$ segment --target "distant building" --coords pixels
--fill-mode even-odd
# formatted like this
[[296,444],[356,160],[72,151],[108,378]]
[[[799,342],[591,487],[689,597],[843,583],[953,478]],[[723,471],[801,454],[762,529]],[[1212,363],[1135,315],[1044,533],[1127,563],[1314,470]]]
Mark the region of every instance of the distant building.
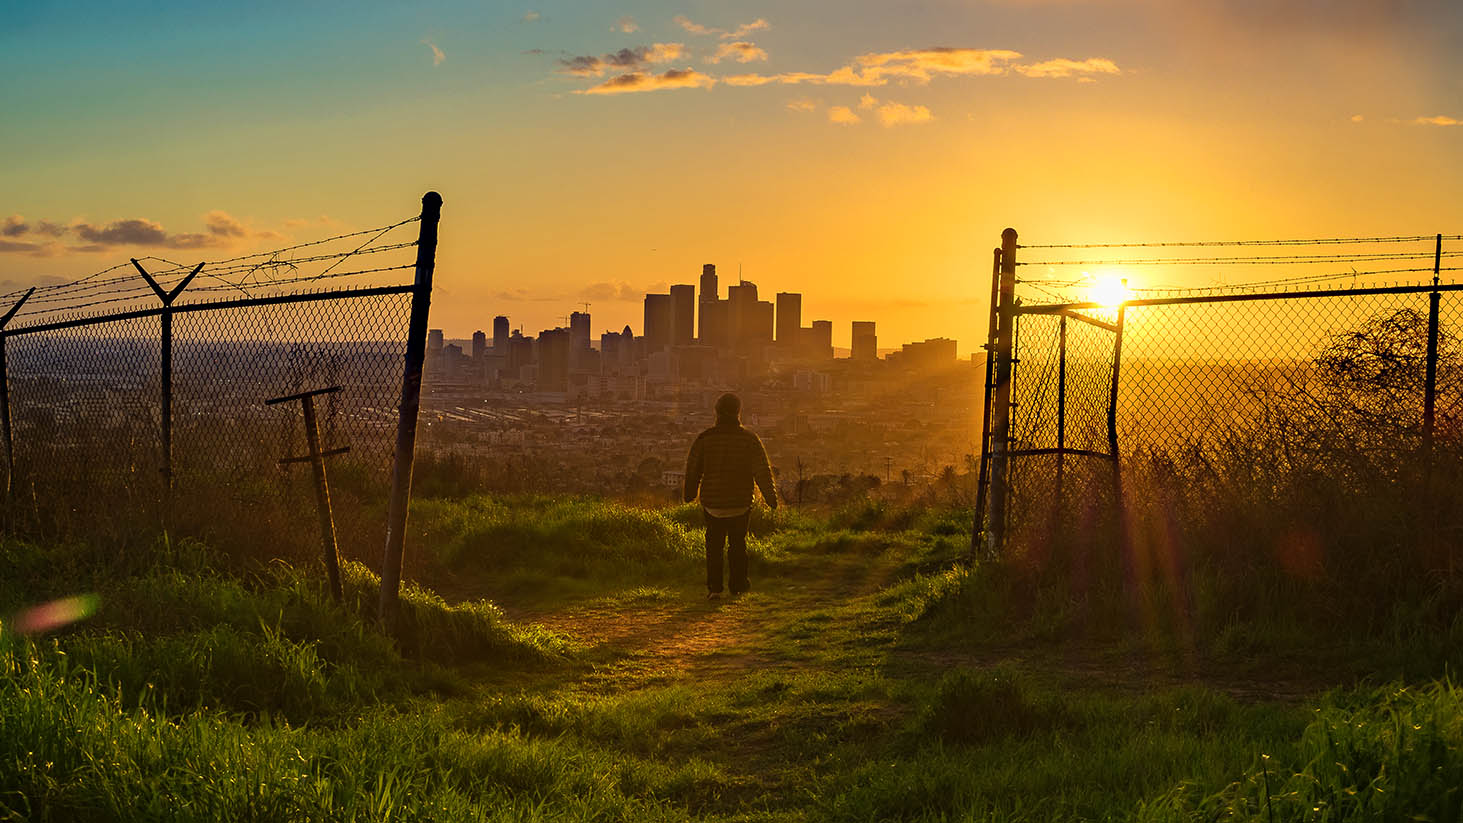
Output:
[[541,331],[536,341],[537,378],[536,383],[537,390],[543,392],[567,392],[571,348],[570,343],[571,335],[569,329],[562,328]]
[[572,312],[569,317],[570,321],[570,346],[576,351],[586,350],[590,348],[591,318],[589,312]]
[[510,330],[508,317],[501,315],[494,317],[492,326],[493,330],[493,347],[496,353],[505,356],[509,345]]
[[832,321],[826,320],[816,320],[808,327],[804,327],[800,336],[800,342],[809,358],[817,360],[833,360],[834,352],[832,342]]
[[704,264],[700,279],[699,314],[698,326],[700,342],[704,345],[718,345],[710,336],[708,328],[709,323],[707,315],[708,306],[717,306],[719,301],[719,290],[718,279],[714,264]]
[[486,354],[487,348],[487,338],[485,333],[481,330],[476,330],[472,337],[472,357],[475,363],[481,365]]
[[871,361],[877,359],[877,340],[874,321],[852,321],[851,357],[854,361]]
[[672,307],[672,327],[671,344],[677,346],[687,346],[696,342],[694,333],[696,316],[695,285],[672,285],[669,290]]
[[793,348],[799,344],[801,329],[801,301],[802,295],[798,293],[781,292],[776,294],[776,330],[775,341],[780,347]]
[[907,370],[931,370],[951,366],[957,362],[957,341],[946,338],[934,338],[920,342],[903,344],[901,351],[892,353],[888,359],[893,363]]
[[671,295],[667,294],[646,294],[644,298],[644,333],[647,349],[651,351],[657,351],[671,345],[673,333],[673,306]]

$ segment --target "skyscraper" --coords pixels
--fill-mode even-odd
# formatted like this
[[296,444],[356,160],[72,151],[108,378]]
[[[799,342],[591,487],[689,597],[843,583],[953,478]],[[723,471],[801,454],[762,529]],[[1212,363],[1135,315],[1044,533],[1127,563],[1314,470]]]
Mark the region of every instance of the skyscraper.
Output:
[[719,300],[719,286],[714,264],[704,264],[700,282],[698,333],[700,342],[704,345],[717,345],[714,332],[718,331],[714,320],[708,323],[708,306],[715,307]]
[[851,357],[855,360],[877,360],[877,341],[874,321],[852,321]]
[[474,362],[480,366],[487,349],[487,339],[485,333],[481,330],[476,330],[472,337],[472,344],[471,355]]
[[570,317],[570,344],[572,349],[576,351],[590,349],[591,320],[589,312],[571,312]]
[[647,352],[657,351],[671,345],[673,333],[673,304],[670,294],[646,294],[644,300],[644,334]]
[[784,292],[776,294],[776,337],[775,341],[780,347],[791,348],[798,346],[801,328],[801,294]]
[[696,307],[694,285],[672,285],[669,290],[672,306],[672,344],[678,346],[691,345],[695,340],[694,332]]
[[500,315],[494,317],[492,326],[493,330],[493,347],[495,354],[506,357],[509,343],[510,330],[508,317]]

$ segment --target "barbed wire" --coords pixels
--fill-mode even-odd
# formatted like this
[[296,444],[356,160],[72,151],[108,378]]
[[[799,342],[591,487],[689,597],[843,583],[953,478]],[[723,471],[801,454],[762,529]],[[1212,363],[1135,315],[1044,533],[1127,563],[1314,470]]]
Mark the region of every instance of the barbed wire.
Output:
[[[1108,243],[1048,244],[1019,244],[1017,249],[1073,249],[1128,248],[1193,247],[1287,246],[1416,242],[1436,240],[1438,235],[1412,235],[1407,236],[1351,237],[1329,238],[1260,240],[1130,242]],[[1463,235],[1442,235],[1443,240],[1463,240]]]
[[[1354,280],[1358,278],[1391,274],[1446,273],[1463,271],[1463,267],[1440,267],[1436,269],[1429,267],[1399,268],[1275,279],[1209,286],[1156,286],[1127,288],[1128,293],[1135,295],[1172,295],[1181,293],[1194,296],[1231,294],[1266,289],[1282,290],[1286,286],[1309,286],[1322,289],[1333,281]],[[1052,289],[1077,288],[1093,283],[1091,279],[1058,282],[1044,281],[1018,281],[1018,285],[1027,285],[1060,302],[1070,301],[1070,296]],[[1369,284],[1365,286],[1353,283],[1351,287],[1366,288],[1385,284]],[[1417,283],[1417,288],[1426,288],[1428,283]],[[1338,282],[1337,287],[1344,285]]]
[[1416,260],[1433,259],[1436,255],[1444,258],[1463,256],[1463,251],[1448,251],[1437,255],[1433,252],[1420,253],[1365,253],[1310,255],[1270,255],[1225,257],[1109,259],[1017,261],[1017,266],[1112,266],[1135,265],[1216,265],[1268,265],[1291,264],[1301,265],[1346,262],[1371,262],[1387,260]]
[[[417,240],[371,245],[391,231],[421,219],[416,216],[390,225],[346,233],[277,249],[257,252],[203,264],[198,275],[216,283],[193,287],[189,292],[237,291],[251,297],[251,289],[266,289],[317,280],[344,278],[411,268],[413,264],[365,268],[342,272],[333,271],[347,259],[395,251],[416,246]],[[134,274],[107,276],[131,268],[131,261],[117,264],[69,282],[38,285],[16,316],[33,318],[39,315],[73,311],[155,298],[153,288]],[[352,249],[290,258],[280,257],[285,253],[364,236],[366,240]],[[199,264],[187,264],[153,255],[136,258],[140,262],[157,262],[169,267],[148,272],[156,279],[165,279],[176,274],[190,272]],[[322,272],[298,275],[302,266],[334,260]],[[1,294],[0,301],[18,299],[32,290],[28,287]],[[254,274],[268,271],[267,279],[255,279]]]

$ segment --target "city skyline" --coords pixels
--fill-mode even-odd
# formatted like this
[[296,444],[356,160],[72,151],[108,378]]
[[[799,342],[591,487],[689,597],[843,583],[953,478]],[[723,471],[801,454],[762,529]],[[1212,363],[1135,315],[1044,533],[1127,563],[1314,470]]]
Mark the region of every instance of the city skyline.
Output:
[[[750,286],[754,301],[766,305],[772,320],[767,331],[768,341],[781,345],[798,345],[796,337],[826,328],[831,334],[829,345],[834,349],[852,352],[854,339],[861,328],[873,335],[877,319],[833,319],[804,317],[802,310],[803,292],[777,292],[772,300],[756,300],[762,289],[756,282],[744,279],[727,285],[728,297],[722,300],[716,264],[704,263],[696,283],[669,284],[659,291],[642,294],[643,318],[641,323],[628,322],[616,327],[607,324],[602,334],[618,334],[627,328],[656,346],[663,343],[651,332],[652,314],[658,310],[666,312],[664,322],[679,326],[668,337],[675,345],[706,344],[705,318],[708,287],[717,289],[710,302],[728,303],[735,300],[733,289]],[[470,341],[475,357],[480,337],[496,346],[499,321],[505,322],[503,338],[517,334],[530,339],[547,332],[570,329],[578,317],[593,318],[592,301],[578,303],[585,311],[573,311],[558,318],[566,321],[534,331],[522,322],[514,323],[511,315],[494,313],[488,324],[481,324],[470,332],[434,327],[446,343]],[[879,352],[899,351],[902,345],[938,339],[927,336],[918,340],[902,340],[880,347],[875,342],[873,350]],[[840,325],[848,332],[849,345],[838,345]],[[597,344],[599,337],[590,325],[588,338]],[[814,326],[801,325],[806,318]],[[668,298],[663,306],[659,298]],[[684,299],[676,300],[678,292]]]

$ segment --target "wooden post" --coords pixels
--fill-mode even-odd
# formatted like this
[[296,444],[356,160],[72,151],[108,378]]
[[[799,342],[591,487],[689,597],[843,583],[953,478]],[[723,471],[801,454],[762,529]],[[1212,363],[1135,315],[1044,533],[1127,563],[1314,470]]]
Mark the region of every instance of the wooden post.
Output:
[[423,196],[415,273],[415,280],[409,325],[396,446],[395,451],[380,595],[380,618],[387,632],[394,636],[397,629],[398,601],[404,551],[404,538],[408,511],[423,368],[425,358],[428,318],[442,197],[434,191]]
[[163,526],[165,537],[169,535],[172,520],[174,479],[172,452],[172,303],[200,271],[205,263],[200,263],[171,290],[164,290],[134,257],[131,262],[162,302],[161,324],[160,403],[161,441],[163,465],[162,470],[165,485],[164,496]]
[[8,381],[7,346],[8,335],[3,330],[36,289],[32,286],[0,319],[0,436],[3,436],[6,465],[5,496],[5,513],[4,522],[8,527],[9,521],[15,471],[13,443],[13,423]]
[[1015,293],[1015,271],[1018,233],[1012,228],[1007,228],[1002,234],[992,410],[994,415],[992,431],[992,463],[990,500],[988,552],[998,556],[1003,549],[1006,535],[1012,388],[1011,383],[1014,353]]
[[983,392],[981,444],[981,453],[976,502],[971,540],[970,553],[973,560],[978,552],[985,529],[990,457],[989,445],[991,422],[990,418],[992,402],[994,355],[996,340],[1001,258],[1001,250],[998,246],[993,252],[993,261],[990,305],[987,340],[984,348],[986,352]]
[[338,392],[341,387],[336,386],[267,400],[265,405],[274,405],[292,400],[301,400],[308,452],[305,456],[283,458],[278,462],[282,465],[306,461],[311,464],[316,495],[324,561],[332,597],[337,604],[343,603],[343,588],[341,578],[337,543],[324,458],[349,452],[349,447],[339,447],[326,450],[321,447],[318,425],[314,404],[314,396]]

